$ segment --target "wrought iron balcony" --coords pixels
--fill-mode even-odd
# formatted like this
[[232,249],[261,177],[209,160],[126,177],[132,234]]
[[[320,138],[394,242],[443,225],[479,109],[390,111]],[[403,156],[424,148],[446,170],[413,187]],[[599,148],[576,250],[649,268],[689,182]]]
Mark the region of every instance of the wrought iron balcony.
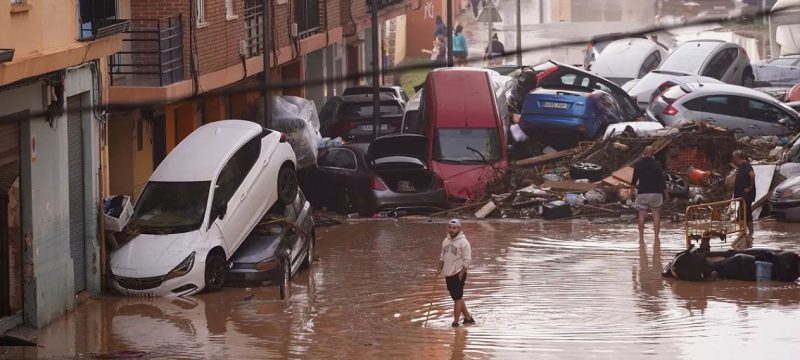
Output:
[[137,86],[165,86],[180,81],[184,79],[183,30],[181,14],[174,17],[159,19],[138,19],[132,20],[130,30],[126,31],[122,50],[116,54],[111,56],[109,62],[111,78],[110,85]]

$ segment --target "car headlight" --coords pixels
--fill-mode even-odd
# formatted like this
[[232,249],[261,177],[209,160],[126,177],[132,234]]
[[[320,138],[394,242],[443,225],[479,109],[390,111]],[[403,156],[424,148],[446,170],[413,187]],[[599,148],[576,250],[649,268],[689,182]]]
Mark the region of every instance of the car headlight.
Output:
[[189,273],[192,269],[194,264],[195,258],[195,252],[192,252],[189,256],[178,265],[166,275],[165,280],[167,280],[183,276]]
[[275,258],[271,258],[269,259],[263,260],[255,264],[255,269],[259,271],[263,271],[270,270],[275,268],[279,266],[279,261]]
[[788,199],[796,200],[800,200],[800,187],[792,187],[786,191],[781,194],[781,198]]

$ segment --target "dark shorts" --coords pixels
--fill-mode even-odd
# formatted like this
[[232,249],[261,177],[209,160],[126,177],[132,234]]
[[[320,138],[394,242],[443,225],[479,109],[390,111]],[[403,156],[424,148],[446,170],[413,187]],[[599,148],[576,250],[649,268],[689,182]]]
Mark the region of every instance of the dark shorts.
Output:
[[454,51],[453,54],[455,59],[464,60],[468,59],[467,58],[467,52],[465,51]]
[[463,297],[465,282],[467,277],[467,273],[465,272],[463,279],[459,279],[459,274],[451,276],[445,277],[447,288],[449,292],[452,299],[455,300],[461,300]]

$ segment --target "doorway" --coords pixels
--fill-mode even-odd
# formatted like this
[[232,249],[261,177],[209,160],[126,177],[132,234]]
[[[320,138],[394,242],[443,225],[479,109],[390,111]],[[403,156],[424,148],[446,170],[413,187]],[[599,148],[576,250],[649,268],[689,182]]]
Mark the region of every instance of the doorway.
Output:
[[0,118],[0,317],[12,315],[22,310],[23,305],[22,278],[22,253],[20,197],[20,144],[19,140],[21,116],[12,116]]

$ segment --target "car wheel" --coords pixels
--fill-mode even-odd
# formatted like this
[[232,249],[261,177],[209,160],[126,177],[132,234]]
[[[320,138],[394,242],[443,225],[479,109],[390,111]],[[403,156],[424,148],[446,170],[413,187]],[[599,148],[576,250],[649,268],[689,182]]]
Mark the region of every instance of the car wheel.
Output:
[[755,85],[755,78],[752,69],[748,68],[748,70],[747,68],[742,76],[741,82],[742,86],[749,88],[753,88]]
[[575,162],[570,167],[570,177],[574,180],[583,179],[587,179],[592,182],[600,181],[603,177],[604,170],[602,166],[594,163],[584,162]]
[[226,266],[226,261],[224,257],[217,252],[210,253],[206,259],[205,272],[205,290],[209,292],[213,292],[221,290],[225,282]]
[[295,170],[288,166],[284,166],[279,170],[277,182],[278,198],[278,202],[282,205],[286,205],[290,204],[295,200],[298,190],[299,182]]
[[672,172],[668,172],[664,174],[667,191],[670,196],[684,196],[688,195],[689,189],[689,184],[683,177],[676,173]]
[[308,269],[310,269],[313,263],[315,254],[315,236],[313,232],[312,232],[309,239],[307,255],[305,259],[303,264],[303,268]]

